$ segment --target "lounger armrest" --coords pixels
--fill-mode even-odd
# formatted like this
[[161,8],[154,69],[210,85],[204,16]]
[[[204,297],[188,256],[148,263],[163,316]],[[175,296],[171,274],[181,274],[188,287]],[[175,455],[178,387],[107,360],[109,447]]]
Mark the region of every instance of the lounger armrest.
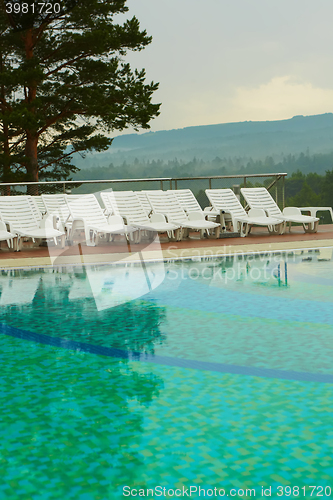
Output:
[[107,219],[109,225],[111,225],[120,224],[125,225],[123,217],[119,215],[109,215]]
[[0,231],[2,230],[8,232],[7,226],[4,221],[0,220]]
[[46,213],[43,217],[40,226],[40,228],[43,229],[49,228],[53,229],[57,229],[57,216],[53,214],[50,214]]
[[205,220],[205,216],[204,216],[203,212],[195,211],[188,213],[188,220]]
[[[122,218],[123,222],[123,223],[127,225],[131,223],[131,216],[127,215],[122,214],[124,215],[120,216]],[[110,214],[109,213],[108,219],[111,215],[112,217],[112,214]],[[114,213],[113,216],[114,215],[115,215]]]
[[228,221],[233,219],[233,214],[230,210],[224,209],[220,209],[219,212],[220,212],[219,216],[221,221],[225,221],[228,220]]
[[11,233],[16,234],[16,232],[12,225],[12,223],[8,221],[5,220],[3,221],[6,226],[8,231]]
[[248,215],[250,217],[266,217],[266,213],[264,209],[254,208],[253,208],[249,210]]
[[283,209],[283,215],[289,216],[298,215],[302,215],[302,214],[301,210],[297,207],[287,207]]
[[76,230],[77,229],[84,229],[86,225],[86,223],[85,219],[81,217],[77,217],[72,220],[72,231]]
[[166,218],[163,214],[159,213],[152,213],[150,217],[151,222],[166,222]]

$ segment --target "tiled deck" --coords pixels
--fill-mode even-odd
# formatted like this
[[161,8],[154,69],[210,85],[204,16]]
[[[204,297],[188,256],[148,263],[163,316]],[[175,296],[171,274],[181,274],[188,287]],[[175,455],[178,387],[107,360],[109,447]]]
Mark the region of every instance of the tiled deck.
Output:
[[175,242],[168,242],[161,237],[161,243],[143,243],[127,246],[123,239],[110,243],[103,243],[95,247],[88,247],[84,244],[65,248],[53,247],[33,247],[26,244],[21,252],[9,251],[5,242],[1,242],[0,257],[0,268],[21,267],[91,263],[124,262],[142,259],[146,261],[160,259],[184,258],[194,256],[228,255],[240,253],[247,253],[333,247],[333,224],[328,225],[320,225],[317,234],[306,234],[301,227],[293,227],[291,233],[287,232],[283,235],[269,235],[266,230],[255,228],[246,238],[234,237],[201,240],[194,237],[185,241]]

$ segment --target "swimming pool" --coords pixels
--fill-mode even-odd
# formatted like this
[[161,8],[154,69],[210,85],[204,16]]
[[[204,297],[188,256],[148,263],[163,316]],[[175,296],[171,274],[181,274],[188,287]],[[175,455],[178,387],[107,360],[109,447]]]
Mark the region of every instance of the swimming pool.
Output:
[[[147,495],[147,490],[159,487],[152,498],[172,496],[199,498],[199,485],[207,495],[263,496],[262,487],[273,498],[287,497],[291,486],[291,495],[307,498],[329,496],[333,473],[332,389],[333,377],[333,262],[327,250],[308,253],[294,252],[283,255],[264,255],[159,263],[149,265],[149,285],[156,280],[156,288],[142,284],[135,265],[127,268],[100,266],[2,271],[0,276],[1,298],[1,420],[0,467],[3,486],[0,498],[98,500]],[[129,294],[120,286],[128,279]]]

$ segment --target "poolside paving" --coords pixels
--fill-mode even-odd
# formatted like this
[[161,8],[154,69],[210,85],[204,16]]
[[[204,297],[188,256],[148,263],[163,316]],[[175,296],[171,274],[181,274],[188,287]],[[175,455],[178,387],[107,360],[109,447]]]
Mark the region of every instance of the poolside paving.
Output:
[[85,243],[68,246],[64,249],[54,246],[37,247],[28,242],[24,243],[23,249],[19,252],[9,251],[5,242],[1,242],[0,253],[0,268],[92,263],[117,262],[121,263],[142,260],[148,261],[152,260],[184,258],[198,256],[229,255],[243,253],[279,251],[333,247],[333,224],[320,225],[317,233],[312,234],[304,232],[302,227],[292,227],[292,231],[281,235],[270,235],[265,228],[253,228],[251,234],[244,238],[238,236],[234,237],[230,234],[219,239],[200,239],[194,235],[188,239],[179,242],[169,241],[162,236],[159,241],[151,243],[146,242],[127,245],[122,237],[110,243],[104,242],[95,247],[87,247]]

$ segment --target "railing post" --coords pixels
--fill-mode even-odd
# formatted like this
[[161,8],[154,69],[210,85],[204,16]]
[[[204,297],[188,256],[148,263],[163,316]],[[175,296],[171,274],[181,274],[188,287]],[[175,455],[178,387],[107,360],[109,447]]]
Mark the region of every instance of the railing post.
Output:
[[164,181],[160,180],[160,185],[162,191],[163,189],[163,182]]
[[283,176],[282,185],[282,207],[284,210],[285,206],[285,176]]
[[212,189],[212,180],[213,179],[209,178],[209,189]]
[[63,186],[63,192],[65,195],[66,191],[66,184],[64,181]]
[[246,188],[246,177],[244,177],[244,188]]
[[278,204],[278,187],[277,185],[278,179],[277,175],[276,177],[276,183],[275,187],[276,197],[276,201],[275,199],[277,206]]

